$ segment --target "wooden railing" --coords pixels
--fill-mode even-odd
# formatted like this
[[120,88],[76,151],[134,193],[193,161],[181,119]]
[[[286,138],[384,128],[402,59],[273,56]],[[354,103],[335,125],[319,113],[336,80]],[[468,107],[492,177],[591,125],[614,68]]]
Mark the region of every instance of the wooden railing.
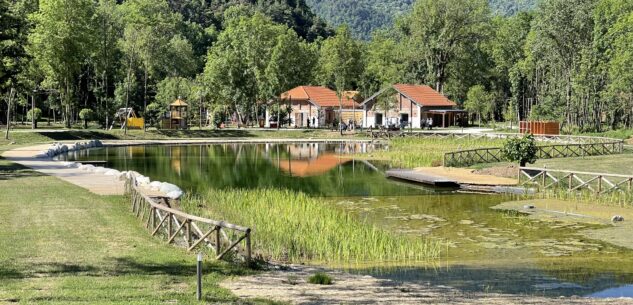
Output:
[[[535,139],[541,143],[546,142],[555,142],[561,144],[543,145],[538,145],[537,158],[542,159],[592,156],[614,154],[622,153],[624,145],[623,140],[598,137],[557,136],[556,136],[535,136]],[[495,147],[490,148],[481,148],[449,152],[444,154],[443,165],[447,167],[463,167],[481,163],[491,163],[503,161],[504,159],[501,152],[501,148]],[[487,136],[492,136],[492,133]],[[467,137],[463,134],[462,137]]]
[[[162,198],[149,197],[141,192],[133,179],[128,179],[125,184],[126,194],[131,198],[132,210],[136,217],[141,219],[152,236],[161,235],[169,244],[174,243],[186,247],[188,252],[202,246],[206,246],[215,250],[216,259],[221,259],[234,250],[238,254],[243,255],[247,263],[250,263],[252,257],[251,250],[251,229],[221,221],[212,220],[188,214],[158,202]],[[177,239],[180,235],[181,240]]]
[[629,193],[633,192],[633,175],[626,175],[573,171],[545,169],[546,168],[538,168],[520,167],[518,177],[519,185],[524,186],[538,186],[541,190],[552,189],[565,189],[569,191],[590,191],[599,194],[611,193],[616,191],[620,192]]
[[[411,131],[403,130],[397,135],[403,137],[427,138],[450,139],[504,139],[523,136],[522,134],[512,133],[472,133],[450,132],[422,131]],[[578,144],[623,142],[621,140],[617,139],[603,137],[564,135],[534,135],[535,140],[542,143],[571,144]]]

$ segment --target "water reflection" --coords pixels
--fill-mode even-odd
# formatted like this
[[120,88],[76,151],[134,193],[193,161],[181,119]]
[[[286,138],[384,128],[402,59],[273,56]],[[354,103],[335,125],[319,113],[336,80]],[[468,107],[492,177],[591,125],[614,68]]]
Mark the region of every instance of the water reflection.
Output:
[[217,145],[156,146],[107,147],[70,153],[59,158],[69,160],[106,160],[109,167],[124,170],[134,170],[150,177],[154,180],[165,181],[176,184],[187,190],[198,192],[211,188],[287,188],[317,196],[373,196],[427,194],[435,192],[434,189],[389,182],[382,172],[387,164],[354,159],[354,155],[382,148],[368,143],[346,143],[336,144],[314,143],[288,144],[246,144],[232,143]]

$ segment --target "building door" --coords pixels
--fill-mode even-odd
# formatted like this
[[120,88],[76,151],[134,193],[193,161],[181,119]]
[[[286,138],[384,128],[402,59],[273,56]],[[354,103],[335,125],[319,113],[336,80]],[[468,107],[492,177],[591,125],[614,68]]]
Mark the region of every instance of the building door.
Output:
[[407,113],[401,113],[400,116],[400,122],[399,122],[401,126],[405,126],[409,124],[409,114]]
[[376,126],[383,125],[383,114],[381,113],[376,113],[375,116],[375,121],[374,121]]

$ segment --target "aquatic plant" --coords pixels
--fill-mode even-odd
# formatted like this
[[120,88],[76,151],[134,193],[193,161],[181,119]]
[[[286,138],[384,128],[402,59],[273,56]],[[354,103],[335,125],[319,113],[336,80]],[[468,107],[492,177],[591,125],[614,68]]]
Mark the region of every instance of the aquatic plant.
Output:
[[322,272],[318,272],[313,275],[309,277],[308,282],[312,284],[323,285],[329,285],[333,284],[333,278],[328,275]]
[[411,237],[387,231],[364,221],[318,198],[310,197],[304,193],[287,190],[269,189],[245,189],[219,190],[208,190],[199,196],[185,198],[182,203],[182,208],[191,213],[215,219],[225,219],[238,224],[251,227],[253,231],[253,245],[255,252],[269,259],[296,262],[301,261],[324,262],[381,262],[396,261],[407,262],[432,260],[440,256],[441,242],[423,237]]

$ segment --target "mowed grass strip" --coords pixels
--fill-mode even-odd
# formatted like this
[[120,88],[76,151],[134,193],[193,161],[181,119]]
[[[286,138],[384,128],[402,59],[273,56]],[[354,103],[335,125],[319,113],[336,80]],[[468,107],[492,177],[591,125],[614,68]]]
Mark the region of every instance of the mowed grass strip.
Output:
[[474,138],[470,139],[438,138],[395,138],[390,141],[388,150],[378,150],[370,153],[364,154],[363,158],[383,160],[388,160],[394,166],[402,168],[410,168],[436,166],[441,166],[444,154],[452,151],[473,149],[478,148],[502,147],[505,139]]
[[[49,176],[43,176],[0,159],[0,303],[77,304],[158,304],[162,303],[199,304],[195,299],[195,256],[150,236],[139,221],[130,213],[128,201],[122,196],[103,197],[95,195],[83,189]],[[271,304],[264,300],[245,301],[236,299],[229,291],[219,288],[218,282],[231,276],[251,273],[237,266],[208,259],[204,267],[204,299],[206,303]]]
[[234,189],[230,190],[211,190],[198,196],[185,199],[182,203],[182,208],[195,215],[203,215],[213,219],[228,220],[233,223],[251,227],[253,231],[253,244],[255,251],[266,259],[296,262],[331,263],[353,263],[396,262],[401,263],[429,261],[439,258],[441,245],[440,241],[420,236],[415,238],[382,229],[355,217],[320,198],[311,197],[303,193],[290,190],[268,189]]

